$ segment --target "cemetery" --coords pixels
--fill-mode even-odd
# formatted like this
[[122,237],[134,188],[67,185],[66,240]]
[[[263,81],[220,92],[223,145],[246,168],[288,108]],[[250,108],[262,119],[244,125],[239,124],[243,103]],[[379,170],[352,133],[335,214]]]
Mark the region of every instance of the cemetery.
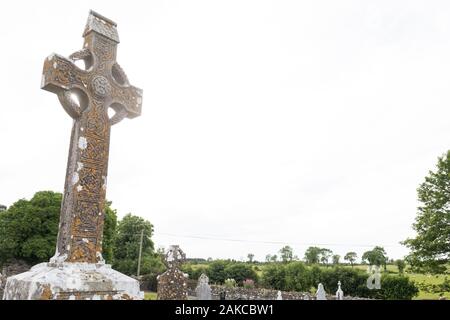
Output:
[[[54,104],[60,104],[72,122],[63,192],[35,190],[32,197],[19,196],[17,201],[0,206],[0,300],[246,300],[250,301],[285,300],[450,300],[450,245],[449,241],[450,187],[450,150],[437,157],[437,164],[420,183],[417,193],[420,204],[415,222],[410,221],[418,236],[402,240],[401,245],[408,248],[409,254],[401,259],[390,258],[383,244],[366,246],[361,255],[349,250],[342,258],[325,245],[311,245],[301,252],[286,244],[276,253],[268,252],[265,260],[254,258],[256,254],[248,253],[247,259],[197,257],[184,247],[189,245],[181,236],[174,241],[158,242],[155,238],[159,225],[153,225],[153,215],[164,214],[152,212],[148,215],[119,212],[107,196],[109,167],[133,171],[132,165],[113,160],[114,148],[122,148],[111,141],[132,127],[117,128],[124,122],[140,117],[143,109],[152,107],[143,104],[143,90],[135,86],[119,63],[119,35],[117,22],[91,9],[84,29],[82,48],[67,56],[53,53],[43,59],[41,89],[55,95]],[[189,231],[188,220],[193,225],[209,218],[209,213],[206,218],[169,221],[172,225],[180,224]],[[214,250],[222,249],[214,241],[219,239],[197,236],[205,244]],[[206,309],[181,309],[182,314],[204,314]],[[251,242],[244,231],[241,239],[227,239],[243,245]],[[119,193],[125,198],[137,191],[128,186]],[[42,116],[39,120],[45,126],[51,126],[51,119]],[[206,235],[222,231],[205,227]],[[288,222],[281,222],[280,237]],[[130,39],[124,37],[122,46],[127,46]],[[324,232],[311,241],[317,243]],[[139,135],[132,140],[145,140]],[[150,202],[155,195],[147,194]]]

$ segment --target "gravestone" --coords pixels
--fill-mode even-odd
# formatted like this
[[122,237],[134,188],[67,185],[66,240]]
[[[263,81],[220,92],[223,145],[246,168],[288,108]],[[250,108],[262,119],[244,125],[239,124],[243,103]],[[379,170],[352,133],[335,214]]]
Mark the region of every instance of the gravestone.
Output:
[[277,300],[283,300],[281,291],[279,290],[277,293]]
[[341,283],[342,282],[338,281],[338,289],[336,293],[336,300],[343,300],[344,298],[344,293],[341,288]]
[[173,245],[169,247],[169,248],[164,258],[164,261],[168,269],[167,271],[160,275],[158,277],[157,300],[187,300],[187,290],[186,275],[179,269],[182,263],[186,260],[186,256],[184,252],[180,249],[178,245]]
[[[102,258],[102,243],[110,134],[111,126],[119,122],[126,117],[133,118],[140,115],[142,102],[142,90],[130,85],[126,75],[116,61],[116,53],[119,39],[115,23],[95,12],[90,11],[84,34],[84,44],[83,49],[74,53],[68,58],[54,54],[45,59],[41,85],[42,89],[55,93],[63,107],[73,120],[63,200],[61,210],[56,252],[50,262],[36,265],[30,271],[8,278],[3,299],[139,299],[144,298],[137,281],[114,270]],[[77,66],[76,60],[84,60],[85,70]],[[114,116],[108,117],[109,108],[115,111]]]
[[206,274],[202,273],[199,278],[198,280],[198,284],[195,290],[196,290],[196,295],[198,300],[211,300],[212,298],[211,292],[211,288],[209,285],[209,279]]
[[326,298],[326,294],[324,289],[324,285],[323,287],[322,283],[319,283],[318,288],[316,294],[316,300],[327,300]]

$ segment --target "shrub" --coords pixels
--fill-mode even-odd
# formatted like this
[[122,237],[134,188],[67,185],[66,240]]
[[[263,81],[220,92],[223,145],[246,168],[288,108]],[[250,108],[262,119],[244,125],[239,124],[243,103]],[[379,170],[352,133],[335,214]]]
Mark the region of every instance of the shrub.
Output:
[[250,265],[242,263],[233,263],[226,266],[225,271],[226,277],[229,278],[235,279],[238,284],[242,284],[245,279],[251,279],[255,281],[256,283],[257,279],[257,275],[256,273]]
[[377,296],[382,299],[389,300],[410,300],[418,294],[419,290],[415,284],[407,277],[401,276],[383,275],[381,279],[381,289]]
[[338,287],[338,281],[341,281],[341,287],[345,295],[353,296],[366,297],[373,297],[376,293],[376,291],[368,289],[367,284],[367,280],[369,275],[365,272],[361,270],[346,268],[338,267],[326,270],[322,270],[317,279],[313,282],[313,286],[317,287],[318,283],[322,283],[325,289],[329,294],[333,294],[337,291]]
[[285,290],[290,290],[304,292],[309,290],[312,284],[311,282],[311,278],[309,270],[305,266],[302,262],[293,262],[286,265],[285,270],[285,275],[286,281],[285,286]]
[[264,287],[270,288],[278,290],[285,290],[286,282],[286,274],[284,265],[272,264],[270,264],[265,267],[262,274],[262,282]]
[[211,283],[223,284],[226,278],[227,278],[227,274],[225,273],[225,269],[229,263],[225,261],[221,260],[216,260],[210,264],[207,270],[207,274],[209,278]]
[[236,287],[236,283],[235,279],[228,278],[228,280],[227,278],[224,282],[224,285],[229,288],[233,288]]
[[245,279],[243,282],[243,287],[246,288],[253,288],[255,287],[255,283],[254,280],[250,279]]

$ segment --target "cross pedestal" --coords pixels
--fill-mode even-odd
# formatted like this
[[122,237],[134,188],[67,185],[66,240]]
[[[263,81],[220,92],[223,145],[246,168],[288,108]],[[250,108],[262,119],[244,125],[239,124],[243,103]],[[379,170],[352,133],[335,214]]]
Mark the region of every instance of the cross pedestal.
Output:
[[[138,281],[111,269],[102,258],[102,243],[110,135],[111,126],[119,122],[126,117],[133,118],[140,115],[142,103],[142,90],[130,85],[127,76],[116,61],[116,52],[119,39],[115,23],[91,10],[83,36],[84,44],[83,49],[74,53],[68,58],[53,53],[45,60],[41,85],[42,89],[55,93],[66,112],[74,119],[73,123],[63,199],[61,210],[56,252],[50,262],[36,265],[30,271],[8,278],[3,298],[8,299],[142,299],[144,294],[140,290]],[[85,68],[77,67],[76,60],[83,60]],[[116,113],[110,117],[107,112],[111,108]]]

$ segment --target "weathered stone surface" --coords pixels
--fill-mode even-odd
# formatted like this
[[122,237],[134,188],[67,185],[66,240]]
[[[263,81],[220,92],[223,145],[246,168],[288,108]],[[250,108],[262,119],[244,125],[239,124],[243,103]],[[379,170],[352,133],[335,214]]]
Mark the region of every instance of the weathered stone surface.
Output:
[[168,270],[159,276],[158,275],[158,279],[157,300],[187,300],[188,296],[187,287],[187,275],[182,272],[179,268],[186,258],[186,256],[182,250],[176,245],[171,245],[169,249],[164,258],[164,261],[168,269]]
[[[84,34],[84,48],[67,58],[54,54],[45,59],[42,82],[42,89],[55,93],[66,112],[74,119],[71,138],[63,201],[61,211],[56,253],[54,258],[60,261],[97,263],[102,261],[102,242],[110,135],[111,126],[119,122],[126,117],[131,118],[141,115],[142,90],[130,85],[125,74],[116,61],[116,55],[118,40],[116,24],[103,16],[91,11]],[[83,60],[87,70],[80,69],[74,62],[78,60]],[[109,107],[117,112],[112,118],[107,117]],[[78,96],[78,103],[73,99],[73,95]]]
[[0,277],[0,298],[3,297],[4,287],[5,287],[7,278],[27,271],[31,268],[31,265],[22,260],[13,259],[11,260],[10,260],[2,266]]
[[3,299],[8,300],[48,300],[52,299],[71,300],[105,300],[128,299],[143,299],[143,292],[141,292],[137,281],[114,270],[108,264],[65,263],[61,265],[57,265],[50,263],[42,263],[33,267],[30,271],[14,276],[8,278],[4,294]]
[[326,295],[326,291],[325,293],[324,287],[321,282],[320,284],[319,282],[318,288],[316,294],[316,300],[327,300]]
[[[115,23],[91,10],[83,36],[84,42],[83,49],[74,53],[68,58],[53,53],[45,60],[41,85],[42,89],[55,93],[66,112],[74,119],[73,123],[63,199],[61,210],[56,252],[50,263],[39,264],[27,272],[8,278],[5,288],[3,299],[139,299],[144,297],[139,290],[138,281],[116,272],[104,263],[102,256],[102,243],[110,135],[111,126],[126,118],[133,118],[140,115],[142,104],[142,90],[130,85],[127,76],[116,61],[116,53],[119,40]],[[74,63],[78,60],[83,60],[86,68],[82,70]],[[110,118],[107,113],[111,107],[116,113]]]
[[[232,288],[224,286],[216,285],[211,285],[212,296],[212,300],[219,300],[221,292],[225,292],[225,296],[227,300],[277,300],[278,296],[278,290],[269,289],[261,288],[252,288],[236,287]],[[316,300],[316,296],[308,292],[282,291],[281,292],[283,300]],[[347,300],[373,300],[368,298],[346,296],[342,299]],[[188,288],[189,295],[195,296],[195,288]],[[334,300],[336,299],[335,295],[326,295],[327,300]]]
[[196,296],[198,300],[210,300],[212,299],[211,292],[211,288],[209,285],[209,279],[206,274],[202,273],[199,278],[198,280],[198,284],[195,291],[196,291]]

